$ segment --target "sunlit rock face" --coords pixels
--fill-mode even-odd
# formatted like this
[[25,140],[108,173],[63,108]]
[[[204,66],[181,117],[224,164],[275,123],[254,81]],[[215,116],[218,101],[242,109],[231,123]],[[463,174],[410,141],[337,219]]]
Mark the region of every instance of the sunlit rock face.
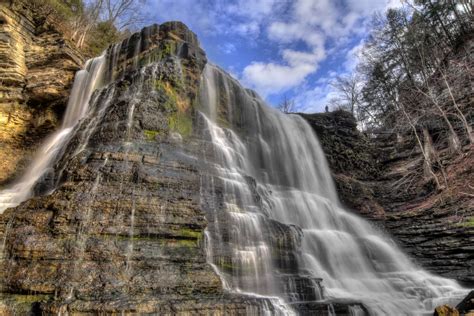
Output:
[[[171,22],[148,27],[107,50],[104,55],[89,62],[85,73],[76,79],[71,98],[87,98],[87,106],[66,113],[64,121],[70,130],[32,188],[32,197],[15,207],[6,209],[0,217],[2,313],[32,310],[54,313],[222,314],[300,314],[315,315],[415,314],[430,310],[432,306],[463,294],[463,290],[453,281],[436,277],[418,268],[381,233],[343,208],[338,199],[322,149],[310,126],[299,116],[285,115],[266,106],[254,91],[247,90],[218,67],[208,63],[195,35],[182,23]],[[82,85],[98,63],[101,67],[101,82],[84,88],[88,93],[74,94],[76,85]]]
[[0,5],[0,82],[0,188],[11,182],[15,177],[22,173],[25,167],[29,164],[33,154],[46,135],[57,128],[62,114],[66,106],[70,88],[76,71],[80,69],[84,58],[69,44],[65,40],[62,34],[51,25],[44,21],[40,22],[36,20],[34,15],[22,1],[3,1]]
[[[206,59],[195,35],[180,22],[170,22],[160,25],[154,25],[109,48],[103,55],[88,62],[84,71],[77,75],[71,99],[88,99],[87,106],[82,102],[71,102],[58,135],[65,131],[60,145],[31,190],[33,197],[17,207],[6,209],[1,216],[1,249],[2,257],[0,275],[2,294],[0,298],[0,313],[10,314],[40,311],[47,313],[134,313],[177,314],[194,313],[224,315],[272,312],[273,308],[269,299],[242,296],[223,290],[221,280],[206,260],[204,231],[207,223],[201,204],[201,144],[195,124],[195,107],[199,91],[199,83]],[[101,80],[91,78],[98,73]],[[79,85],[81,93],[75,92]]]

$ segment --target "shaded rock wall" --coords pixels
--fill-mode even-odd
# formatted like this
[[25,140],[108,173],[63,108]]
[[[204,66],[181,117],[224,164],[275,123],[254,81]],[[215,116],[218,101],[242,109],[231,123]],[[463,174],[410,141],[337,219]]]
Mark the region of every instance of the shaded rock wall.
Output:
[[[474,257],[473,253],[474,235],[474,189],[472,182],[474,171],[474,148],[468,144],[465,128],[460,120],[453,116],[452,121],[464,146],[462,152],[454,158],[447,155],[447,144],[437,139],[438,135],[446,131],[444,122],[435,122],[428,127],[431,136],[435,139],[440,161],[447,176],[448,188],[440,192],[436,192],[433,183],[424,179],[422,175],[422,155],[412,137],[385,132],[369,137],[357,131],[355,119],[347,112],[336,111],[331,113],[301,114],[313,127],[323,146],[339,192],[342,202],[361,215],[382,224],[407,252],[427,269],[444,276],[456,279],[471,286],[474,284]],[[448,82],[452,90],[454,100],[472,126],[474,118],[474,96],[472,71],[474,64],[474,40],[471,34],[465,38],[463,43],[450,55],[444,61]],[[452,99],[445,82],[440,73],[435,73],[432,79],[440,97],[439,102],[447,108],[452,108]]]
[[380,176],[381,172],[379,161],[380,157],[375,151],[374,144],[357,130],[357,125],[355,120],[351,113],[343,111],[335,111],[335,112],[308,114],[301,114],[313,128],[319,139],[324,150],[335,181],[336,186],[342,203],[348,207],[357,211],[364,216],[374,220],[383,220],[385,217],[385,212],[383,208],[375,198],[373,189],[365,183],[374,180]]
[[427,269],[441,275],[456,279],[465,284],[472,286],[474,279],[474,259],[472,248],[474,241],[474,205],[472,201],[472,176],[474,172],[474,149],[468,145],[456,159],[444,161],[450,188],[441,192],[435,192],[417,171],[421,170],[422,158],[415,144],[408,141],[397,139],[396,135],[383,134],[371,139],[357,130],[355,120],[350,113],[337,111],[328,113],[302,114],[315,130],[325,151],[342,203],[361,215],[375,221],[387,230],[398,242],[400,246]]
[[45,136],[57,127],[61,116],[66,106],[70,88],[76,71],[80,69],[84,60],[80,53],[72,47],[54,27],[46,22],[35,19],[34,14],[23,1],[0,1],[0,79],[1,83],[0,88],[0,188],[20,174]]

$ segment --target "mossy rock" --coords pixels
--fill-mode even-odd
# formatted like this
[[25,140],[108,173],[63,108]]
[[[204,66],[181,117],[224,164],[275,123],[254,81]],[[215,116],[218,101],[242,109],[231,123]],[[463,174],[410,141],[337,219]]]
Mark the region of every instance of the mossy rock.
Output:
[[35,314],[39,312],[39,304],[46,301],[50,299],[50,296],[46,295],[29,295],[7,294],[2,294],[0,297],[0,314],[4,315],[4,312],[7,316],[11,313],[13,315],[31,315]]
[[191,116],[189,114],[178,111],[169,116],[168,122],[170,130],[178,133],[184,138],[189,137],[192,133],[193,129],[193,125]]
[[160,131],[152,130],[144,130],[144,135],[147,141],[152,141],[156,140],[157,136],[160,135]]
[[182,237],[184,237],[198,239],[202,239],[203,235],[203,233],[202,231],[198,231],[191,229],[185,228],[183,228],[179,230],[179,235]]

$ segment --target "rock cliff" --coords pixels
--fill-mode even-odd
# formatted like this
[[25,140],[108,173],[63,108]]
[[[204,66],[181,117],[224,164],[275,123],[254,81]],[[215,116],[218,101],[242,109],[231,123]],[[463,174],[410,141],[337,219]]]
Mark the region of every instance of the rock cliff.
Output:
[[[474,258],[471,253],[474,242],[474,206],[472,202],[472,186],[470,182],[474,173],[474,148],[467,146],[464,150],[454,161],[444,161],[450,185],[449,189],[439,192],[434,192],[431,187],[413,172],[421,164],[421,154],[413,143],[402,140],[397,140],[396,135],[382,134],[372,138],[357,131],[355,119],[350,113],[342,111],[313,114],[301,114],[311,125],[317,134],[325,151],[342,202],[357,213],[374,221],[394,236],[399,245],[426,268],[438,274],[455,279],[471,287],[474,281]],[[406,182],[407,177],[412,180]]]
[[56,30],[52,24],[38,18],[23,1],[0,1],[0,8],[0,125],[0,187],[4,186],[21,173],[46,135],[56,128],[67,103],[70,88],[72,84],[75,72],[81,68],[84,60],[80,53],[69,44],[60,32]]
[[[218,275],[206,261],[204,228],[208,225],[200,201],[200,160],[196,158],[206,144],[200,140],[195,125],[195,106],[201,72],[207,60],[194,34],[182,23],[170,22],[145,28],[120,44],[109,48],[107,55],[109,68],[105,76],[109,83],[92,96],[89,115],[80,123],[63,156],[56,163],[54,171],[38,184],[37,192],[49,192],[51,183],[61,183],[53,193],[33,198],[15,208],[7,209],[1,217],[0,238],[3,242],[0,275],[2,293],[0,310],[2,314],[21,314],[29,312],[82,314],[87,313],[103,313],[206,314],[223,315],[271,312],[273,308],[264,300],[225,293]],[[336,307],[344,310],[344,305]]]
[[[0,263],[1,297],[0,312],[4,314],[45,313],[64,313],[73,314],[98,313],[210,314],[218,315],[275,313],[279,303],[254,296],[230,294],[209,262],[206,247],[206,201],[224,202],[225,183],[217,180],[212,190],[203,190],[202,180],[217,171],[206,159],[212,158],[209,140],[201,134],[203,122],[196,113],[201,74],[207,61],[195,35],[182,23],[170,22],[149,27],[108,49],[104,85],[92,95],[87,115],[79,124],[51,169],[36,186],[37,195],[16,207],[8,209],[0,216],[1,259]],[[304,314],[330,315],[331,311],[348,316],[353,309],[363,312],[366,308],[354,301],[314,301],[316,292],[321,295],[320,281],[298,273],[293,253],[296,242],[293,237],[297,231],[290,225],[269,222],[266,233],[278,238],[272,238],[273,256],[279,269],[288,273],[281,276],[282,282],[292,278],[289,294],[297,294],[308,302],[295,301],[292,306]],[[220,269],[234,270],[227,261],[219,260]],[[228,249],[220,249],[224,260]],[[260,201],[259,193],[255,191],[255,200]],[[229,238],[230,230],[226,229],[225,238]],[[245,91],[237,86],[236,93]]]

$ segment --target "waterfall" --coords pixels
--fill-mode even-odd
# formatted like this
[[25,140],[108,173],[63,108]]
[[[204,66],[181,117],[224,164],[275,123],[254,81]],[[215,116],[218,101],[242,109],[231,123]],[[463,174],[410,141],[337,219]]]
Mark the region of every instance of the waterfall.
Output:
[[[209,223],[206,234],[208,259],[229,291],[251,295],[278,298],[285,302],[289,314],[308,302],[330,302],[344,300],[361,303],[371,315],[409,315],[430,314],[437,305],[461,298],[464,291],[455,281],[433,275],[414,264],[388,237],[361,218],[344,209],[339,201],[323,151],[310,126],[299,115],[286,115],[268,106],[252,91],[243,89],[238,82],[215,66],[207,64],[201,81],[200,102],[203,130],[210,144],[203,152],[204,161],[212,172],[202,176],[201,203],[206,210]],[[350,313],[361,314],[361,307],[354,305]],[[328,305],[328,310],[331,314],[332,305]]]
[[[295,314],[318,305],[329,315],[337,314],[337,304],[344,302],[351,314],[397,315],[430,313],[436,305],[460,298],[465,292],[455,281],[435,276],[421,269],[402,253],[390,239],[367,222],[343,208],[338,198],[324,154],[311,127],[299,115],[286,115],[269,107],[252,91],[244,89],[237,81],[215,66],[207,64],[202,75],[198,113],[194,121],[202,135],[196,135],[176,146],[200,147],[202,160],[196,159],[196,169],[201,168],[200,202],[209,223],[205,235],[207,260],[219,276],[226,291],[262,299],[262,308],[248,313]],[[88,61],[84,69],[77,73],[61,128],[47,139],[29,168],[16,184],[0,193],[0,213],[32,196],[36,184],[51,171],[73,135],[77,140],[61,160],[66,160],[86,150],[90,140],[105,142],[111,134],[100,134],[101,123],[114,121],[104,119],[112,110],[122,106],[115,93],[116,89],[126,89],[132,102],[128,102],[126,125],[116,128],[122,146],[119,152],[124,154],[124,165],[129,169],[128,150],[156,149],[152,141],[143,146],[134,135],[136,112],[143,111],[149,104],[140,104],[149,94],[142,94],[146,81],[155,82],[159,65],[171,72],[181,72],[183,68],[178,59],[165,65],[156,62],[162,58],[161,54],[138,54],[150,45],[149,36],[141,37],[152,29],[145,30],[114,46],[101,56]],[[105,181],[99,168],[85,204],[78,232],[75,237],[74,258],[68,299],[72,300],[80,282],[80,267],[86,251],[90,225],[94,218],[93,202],[101,189],[101,181]],[[132,189],[127,246],[125,251],[126,273],[132,275],[134,253],[140,248],[132,243],[139,232],[134,219],[140,213],[138,196]],[[122,73],[145,64],[130,80],[130,88],[111,84],[92,97],[94,91],[115,79],[114,70],[118,62],[123,62]],[[2,251],[11,225],[8,221],[1,244]],[[125,185],[131,183],[122,179],[118,192],[129,192]],[[188,46],[180,46],[176,51],[188,54]],[[76,126],[86,116],[79,130]],[[109,162],[106,157],[101,168]]]
[[0,215],[7,208],[16,206],[27,199],[32,195],[34,186],[47,172],[52,166],[57,155],[67,142],[74,128],[81,118],[86,114],[92,93],[103,83],[103,76],[106,69],[106,51],[101,56],[88,60],[85,65],[84,69],[77,72],[75,78],[61,127],[56,132],[49,136],[41,147],[24,174],[13,186],[0,192]]

